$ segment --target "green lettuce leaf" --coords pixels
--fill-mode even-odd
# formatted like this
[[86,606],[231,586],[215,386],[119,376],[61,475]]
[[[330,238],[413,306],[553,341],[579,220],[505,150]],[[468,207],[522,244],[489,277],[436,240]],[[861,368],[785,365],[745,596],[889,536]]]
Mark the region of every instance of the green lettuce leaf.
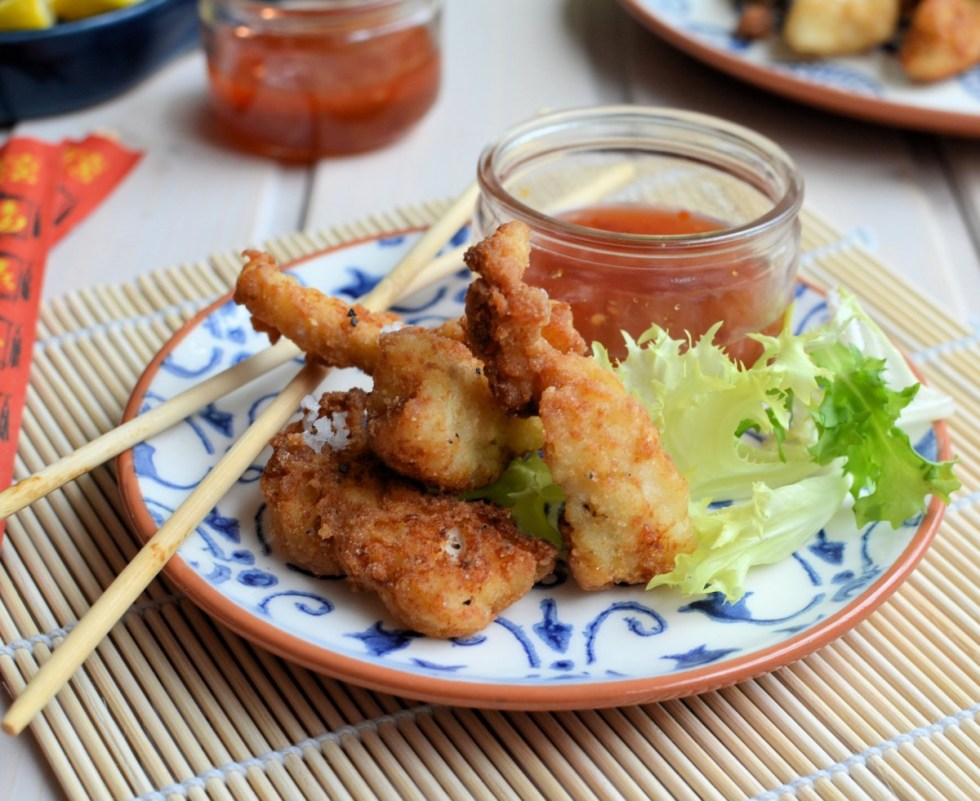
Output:
[[952,462],[935,463],[916,453],[907,435],[898,425],[899,416],[917,393],[919,385],[913,384],[901,390],[890,390],[884,378],[885,361],[863,355],[856,347],[836,343],[815,351],[813,358],[828,368],[833,378],[822,380],[824,394],[819,406],[812,411],[819,437],[811,449],[815,461],[823,465],[841,457],[844,461],[843,470],[852,478],[851,493],[855,499],[854,512],[858,527],[874,521],[887,521],[895,528],[923,510],[925,497],[936,494],[946,502],[959,484],[954,475]]
[[[828,294],[828,301],[834,312],[834,320],[826,335],[826,342],[839,342],[856,347],[863,355],[884,360],[884,380],[889,387],[901,389],[918,384],[918,378],[903,355],[861,306],[853,295],[839,290]],[[912,400],[902,411],[898,423],[903,428],[919,423],[926,423],[951,417],[954,412],[954,406],[951,398],[933,387],[919,384],[919,389]]]
[[793,484],[774,489],[761,482],[755,485],[750,499],[720,508],[709,508],[706,502],[692,504],[691,512],[698,545],[694,552],[677,556],[673,571],[653,577],[647,587],[674,586],[687,595],[720,592],[733,602],[744,594],[747,573],[753,566],[776,563],[789,556],[830,521],[840,508],[848,490],[848,481],[837,467],[833,466]]
[[[626,337],[627,356],[615,366],[602,346],[593,346],[598,361],[619,376],[625,387],[643,402],[661,433],[661,443],[689,484],[692,498],[734,500],[750,497],[757,481],[778,487],[801,480],[820,468],[808,451],[813,433],[807,418],[796,415],[798,405],[817,396],[824,371],[803,353],[804,337],[794,337],[787,326],[778,337],[760,338],[766,353],[751,369],[732,361],[714,339],[717,325],[696,342],[688,343],[673,339],[655,325],[636,341]],[[755,437],[742,436],[750,429]]]
[[538,453],[532,453],[514,459],[496,482],[461,495],[466,500],[487,500],[510,509],[512,517],[520,529],[526,533],[549,541],[559,547],[563,545],[558,526],[558,521],[565,498],[562,489],[553,482],[550,470]]

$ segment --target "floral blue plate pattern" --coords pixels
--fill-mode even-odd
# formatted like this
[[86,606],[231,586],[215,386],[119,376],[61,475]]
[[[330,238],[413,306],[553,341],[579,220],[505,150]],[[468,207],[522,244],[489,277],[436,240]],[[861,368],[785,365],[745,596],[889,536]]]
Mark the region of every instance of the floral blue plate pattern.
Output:
[[751,43],[734,36],[738,15],[737,4],[731,0],[619,0],[635,18],[678,48],[717,68],[763,88],[814,106],[866,120],[935,132],[971,136],[980,136],[980,66],[949,79],[932,84],[916,85],[904,77],[892,46],[883,47],[864,55],[845,58],[810,60],[795,56],[775,38]]
[[[315,578],[286,563],[266,543],[264,506],[258,487],[265,451],[182,546],[166,571],[203,609],[259,645],[323,673],[388,692],[426,700],[498,708],[586,708],[665,699],[727,685],[793,661],[843,633],[883,601],[911,571],[927,547],[940,518],[939,504],[898,531],[875,524],[859,531],[845,508],[792,559],[751,572],[747,595],[734,605],[715,597],[683,597],[672,589],[617,588],[601,593],[583,593],[561,573],[545,580],[483,632],[464,640],[437,641],[401,629],[372,595],[353,593],[342,580]],[[233,393],[121,457],[119,474],[127,506],[140,534],[147,538],[180,504],[296,370],[292,363]],[[153,406],[264,347],[268,340],[252,331],[246,312],[225,298],[184,327],[149,366],[134,394],[126,416]],[[302,282],[351,299],[364,293],[405,254],[418,234],[409,232],[365,241],[316,255],[291,268]],[[460,314],[468,276],[463,272],[409,299],[397,309],[412,323],[429,324]],[[808,328],[826,317],[824,297],[802,283],[797,290],[796,325]],[[335,388],[369,384],[354,370],[332,372],[324,386]],[[920,447],[935,456],[943,438],[932,428],[912,433]]]

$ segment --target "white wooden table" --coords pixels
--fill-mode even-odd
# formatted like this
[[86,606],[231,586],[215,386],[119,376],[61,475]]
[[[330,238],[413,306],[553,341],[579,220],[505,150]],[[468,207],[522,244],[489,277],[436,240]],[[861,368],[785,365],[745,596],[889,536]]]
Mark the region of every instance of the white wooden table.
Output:
[[[771,96],[703,66],[667,46],[629,17],[614,0],[496,0],[492,3],[447,0],[444,22],[445,73],[440,98],[431,113],[408,137],[382,152],[324,161],[312,167],[287,166],[222,149],[210,133],[203,57],[199,51],[182,57],[124,96],[78,113],[24,123],[12,132],[54,140],[98,130],[114,131],[126,145],[145,151],[144,159],[105,204],[56,248],[49,260],[45,294],[47,298],[91,284],[125,281],[144,273],[303,229],[310,230],[415,203],[452,197],[474,179],[476,159],[483,146],[503,129],[541,109],[627,102],[688,108],[726,117],[754,128],[781,143],[800,164],[807,182],[807,204],[841,229],[861,235],[885,262],[964,321],[980,321],[980,142],[891,130],[835,116]],[[0,800],[56,797],[59,789],[29,736],[0,739]]]

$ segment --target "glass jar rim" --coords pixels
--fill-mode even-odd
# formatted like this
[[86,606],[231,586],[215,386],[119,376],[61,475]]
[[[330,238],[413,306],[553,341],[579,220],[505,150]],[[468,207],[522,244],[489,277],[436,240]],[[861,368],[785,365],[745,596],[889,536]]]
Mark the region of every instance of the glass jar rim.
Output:
[[[386,25],[411,21],[418,17],[420,22],[442,7],[442,0],[201,0],[202,9],[220,4],[263,26],[299,26],[314,22],[327,26],[348,27],[376,17]],[[301,26],[296,32],[303,32]]]
[[[236,6],[256,8],[269,7],[282,9],[286,11],[326,11],[324,12],[371,10],[393,6],[413,4],[412,0],[223,0],[227,3]],[[430,5],[438,0],[429,0]],[[420,0],[415,0],[416,5]]]
[[[510,128],[485,147],[478,161],[477,179],[484,195],[506,204],[515,216],[536,231],[566,242],[571,240],[588,245],[643,251],[652,247],[676,249],[722,247],[765,236],[768,232],[796,219],[802,206],[803,194],[803,176],[792,158],[771,139],[749,128],[713,115],[679,109],[628,104],[573,108],[540,114]],[[783,184],[782,195],[772,199],[772,208],[747,222],[705,232],[686,234],[634,234],[608,231],[568,222],[527,204],[507,190],[497,171],[503,154],[510,148],[524,144],[548,132],[593,123],[617,121],[637,123],[660,124],[717,136],[719,141],[738,146],[764,159],[769,167],[779,174]],[[604,147],[604,152],[614,148]]]

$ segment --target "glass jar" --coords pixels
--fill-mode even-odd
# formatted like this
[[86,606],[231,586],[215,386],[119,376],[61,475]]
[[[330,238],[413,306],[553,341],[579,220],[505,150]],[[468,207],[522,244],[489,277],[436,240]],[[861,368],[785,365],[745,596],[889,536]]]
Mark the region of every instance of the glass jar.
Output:
[[424,116],[438,95],[441,73],[440,28],[441,0],[201,0],[199,5],[214,114],[234,143],[250,150],[285,159],[306,161],[325,156],[372,150],[393,142]]
[[600,341],[616,356],[625,354],[621,330],[636,338],[655,322],[676,337],[698,337],[719,321],[722,325],[717,338],[734,358],[751,364],[762,349],[745,334],[777,332],[793,295],[799,255],[802,176],[788,155],[769,139],[739,125],[706,115],[677,110],[623,105],[570,110],[536,117],[505,132],[482,152],[477,169],[481,193],[476,214],[476,229],[484,236],[506,220],[523,220],[531,229],[531,264],[526,279],[571,305],[575,324],[587,341]]

